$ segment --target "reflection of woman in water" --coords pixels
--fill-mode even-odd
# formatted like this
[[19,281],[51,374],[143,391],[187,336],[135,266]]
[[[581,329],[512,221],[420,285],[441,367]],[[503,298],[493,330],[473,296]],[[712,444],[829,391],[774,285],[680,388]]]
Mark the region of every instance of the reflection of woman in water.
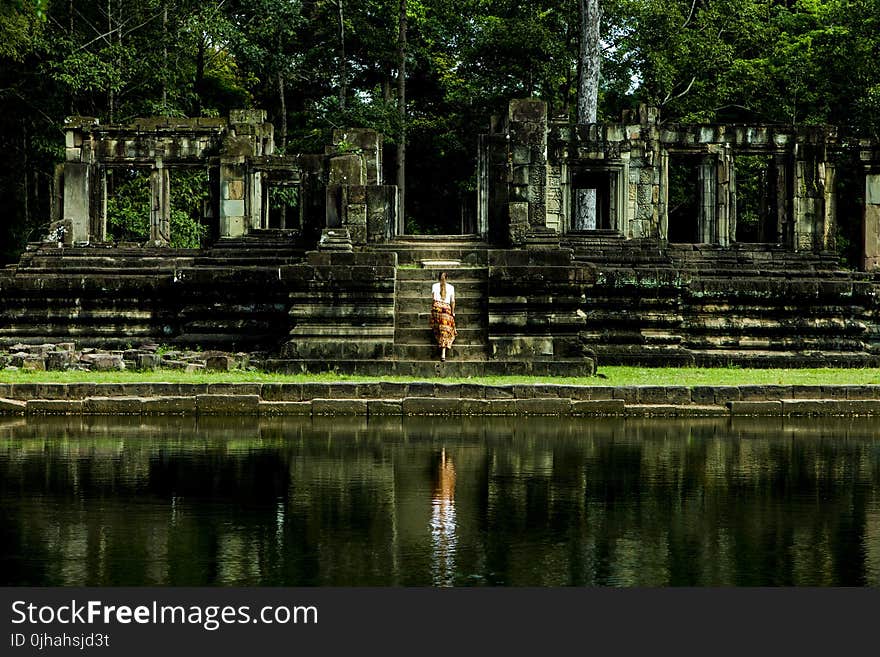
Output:
[[440,460],[435,479],[432,498],[431,531],[434,586],[453,586],[455,578],[455,550],[457,545],[455,501],[454,502],[456,473],[451,456],[447,454],[444,448],[440,456]]
[[430,324],[437,342],[441,350],[441,361],[446,361],[446,350],[451,348],[457,334],[455,324],[455,295],[454,286],[447,282],[447,272],[440,272],[437,283],[432,284],[432,304]]

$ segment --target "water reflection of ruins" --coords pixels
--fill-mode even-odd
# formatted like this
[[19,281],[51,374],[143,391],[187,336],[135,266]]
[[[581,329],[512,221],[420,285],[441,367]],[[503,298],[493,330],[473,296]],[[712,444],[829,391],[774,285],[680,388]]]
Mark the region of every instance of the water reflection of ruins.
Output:
[[518,585],[880,585],[880,453],[876,421],[866,419],[658,422],[611,420],[572,421],[543,418],[388,421],[290,420],[239,424],[189,420],[150,423],[132,420],[0,420],[0,583],[18,585]]

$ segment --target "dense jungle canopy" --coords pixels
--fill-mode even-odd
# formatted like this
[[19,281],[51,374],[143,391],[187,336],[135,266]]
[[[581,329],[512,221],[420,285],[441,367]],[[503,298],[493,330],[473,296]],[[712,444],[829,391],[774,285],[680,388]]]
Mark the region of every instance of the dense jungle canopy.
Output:
[[[406,7],[406,48],[407,218],[427,231],[443,231],[472,200],[477,136],[512,97],[537,96],[548,102],[554,115],[576,115],[579,39],[578,0],[323,0],[0,0],[0,187],[4,211],[0,217],[0,259],[10,261],[47,227],[54,166],[63,156],[63,121],[69,115],[92,115],[108,123],[145,115],[220,116],[235,107],[265,107],[276,128],[276,143],[288,153],[321,151],[333,127],[372,126],[389,137],[388,163],[394,163],[394,143],[403,128],[396,108],[400,9]],[[880,123],[880,0],[602,0],[599,120],[619,118],[621,110],[644,102],[659,106],[662,120],[836,124],[846,136],[877,136]]]

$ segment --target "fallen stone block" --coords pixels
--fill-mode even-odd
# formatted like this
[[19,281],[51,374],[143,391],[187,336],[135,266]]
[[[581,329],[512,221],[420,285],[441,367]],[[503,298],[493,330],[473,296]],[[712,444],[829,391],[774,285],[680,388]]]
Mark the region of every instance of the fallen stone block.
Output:
[[28,355],[23,358],[20,366],[23,371],[46,371],[46,366],[45,357],[38,355]]
[[234,369],[236,364],[235,359],[228,355],[212,355],[206,358],[205,366],[208,371],[230,371]]
[[196,396],[198,413],[203,414],[231,415],[240,414],[258,414],[260,410],[259,405],[261,401],[259,395],[235,395],[213,394],[200,394]]
[[121,355],[117,355],[100,353],[94,354],[86,354],[81,357],[80,362],[85,364],[93,371],[117,371],[126,369],[125,362]]
[[151,371],[156,370],[160,365],[162,359],[154,353],[139,353],[135,360],[135,365],[138,370],[145,371]]
[[72,360],[70,352],[64,351],[55,351],[47,354],[45,361],[45,369],[48,371],[63,371],[69,368]]

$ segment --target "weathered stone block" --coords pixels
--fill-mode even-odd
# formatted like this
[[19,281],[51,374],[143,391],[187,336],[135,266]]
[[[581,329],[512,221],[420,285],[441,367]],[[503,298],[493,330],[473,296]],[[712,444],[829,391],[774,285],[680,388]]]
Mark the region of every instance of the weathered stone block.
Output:
[[571,415],[596,415],[600,416],[609,415],[623,415],[626,409],[626,403],[621,399],[609,399],[605,400],[580,400],[572,401],[571,406]]
[[261,395],[264,400],[270,402],[298,402],[302,401],[302,384],[294,383],[263,383],[261,389]]
[[535,415],[569,415],[571,412],[572,404],[571,399],[547,398],[541,399],[516,399],[516,410],[517,414]]
[[139,371],[152,371],[158,368],[161,362],[161,358],[157,355],[153,353],[140,353],[136,355],[135,366]]
[[259,413],[267,415],[285,415],[308,416],[312,414],[312,402],[308,401],[261,401],[259,405]]
[[86,354],[81,357],[80,362],[88,366],[90,370],[97,371],[114,371],[123,370],[126,368],[124,360],[121,355],[117,355],[102,353],[97,353],[93,354]]
[[139,415],[142,411],[143,399],[132,397],[91,397],[84,400],[82,410],[84,414],[121,415]]
[[0,398],[0,414],[22,414],[26,412],[26,402],[19,400]]
[[56,414],[60,415],[69,414],[81,414],[83,409],[83,404],[82,400],[55,399],[35,399],[26,401],[26,410],[28,414]]
[[255,414],[259,413],[260,396],[255,394],[201,394],[196,396],[198,413],[203,414],[233,415],[238,414]]
[[62,371],[68,369],[71,363],[71,354],[67,351],[57,351],[46,354],[45,367],[47,371]]
[[207,385],[207,394],[218,395],[239,395],[260,396],[262,385],[258,383],[211,383]]
[[197,402],[194,397],[172,396],[166,397],[153,397],[143,399],[141,410],[145,414],[168,415],[194,415],[197,411]]
[[782,401],[776,401],[733,401],[729,402],[729,406],[731,414],[737,416],[749,415],[760,416],[782,416]]
[[432,397],[428,398],[418,397],[407,397],[402,400],[402,413],[405,415],[458,415],[462,413],[461,399],[440,399]]
[[380,399],[372,400],[367,401],[368,413],[371,416],[398,416],[402,415],[402,405],[399,400],[385,399]]
[[359,399],[314,399],[312,402],[312,415],[345,416],[359,416],[368,414],[368,401]]
[[205,367],[207,371],[232,371],[235,367],[235,358],[228,355],[211,355],[206,358]]
[[517,406],[518,400],[512,398],[506,399],[496,399],[487,399],[487,407],[485,412],[489,415],[515,415],[517,412]]

